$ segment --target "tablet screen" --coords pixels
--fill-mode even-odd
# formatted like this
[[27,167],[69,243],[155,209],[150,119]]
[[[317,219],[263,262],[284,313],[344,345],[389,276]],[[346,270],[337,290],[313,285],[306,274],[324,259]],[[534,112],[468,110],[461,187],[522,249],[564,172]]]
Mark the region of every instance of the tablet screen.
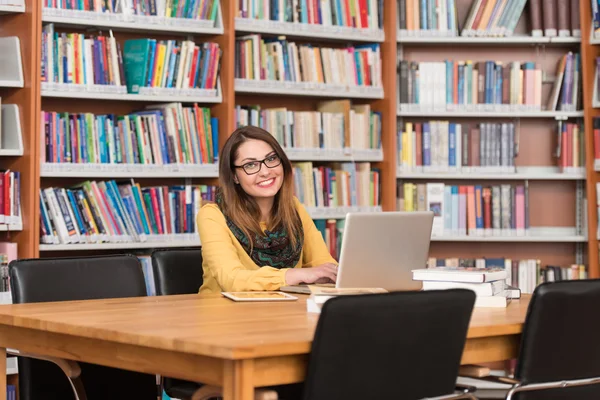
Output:
[[263,292],[259,291],[254,292],[250,291],[251,292],[221,292],[224,296],[235,301],[284,301],[297,300],[298,298],[290,295],[286,293],[273,291],[267,291]]
[[236,297],[244,299],[259,298],[283,298],[283,299],[287,298],[284,293],[272,292],[232,292],[231,294]]

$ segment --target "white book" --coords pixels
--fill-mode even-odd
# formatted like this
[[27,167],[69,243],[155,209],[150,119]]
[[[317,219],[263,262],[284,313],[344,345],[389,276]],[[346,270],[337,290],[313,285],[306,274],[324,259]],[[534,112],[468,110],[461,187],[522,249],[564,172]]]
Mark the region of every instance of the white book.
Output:
[[481,283],[453,282],[441,281],[423,281],[423,290],[435,290],[458,289],[466,289],[474,291],[477,296],[493,296],[502,293],[505,289],[505,284],[503,280],[498,280],[494,281]]
[[475,268],[453,267],[438,267],[434,268],[418,269],[412,270],[413,276],[413,280],[426,281],[466,282],[473,283],[480,283],[506,279],[507,272],[502,268]]
[[481,307],[489,307],[500,308],[507,307],[510,300],[507,296],[507,292],[505,290],[499,294],[492,296],[476,296],[474,307],[478,308]]
[[442,183],[427,183],[427,209],[434,212],[434,216],[431,236],[444,236],[444,189],[445,185]]

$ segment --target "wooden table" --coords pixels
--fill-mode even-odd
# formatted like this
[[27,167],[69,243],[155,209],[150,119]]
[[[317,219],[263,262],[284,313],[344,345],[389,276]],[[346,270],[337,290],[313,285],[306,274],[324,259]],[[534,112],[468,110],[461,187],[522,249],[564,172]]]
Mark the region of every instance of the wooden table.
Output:
[[[222,386],[225,400],[252,400],[254,387],[302,382],[318,315],[307,313],[304,295],[297,303],[235,303],[218,295],[208,296],[184,295],[173,296],[48,303],[37,303],[0,306],[0,370],[6,370],[6,347],[34,354],[64,358]],[[514,358],[518,350],[518,342],[529,299],[514,300],[506,309],[475,309],[471,322],[462,363],[492,362]],[[0,400],[6,400],[6,375],[0,374]]]

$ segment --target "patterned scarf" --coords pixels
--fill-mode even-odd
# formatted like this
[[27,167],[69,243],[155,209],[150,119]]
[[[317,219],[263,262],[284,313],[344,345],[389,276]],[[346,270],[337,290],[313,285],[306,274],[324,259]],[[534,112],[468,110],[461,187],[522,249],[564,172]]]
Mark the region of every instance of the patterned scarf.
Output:
[[[226,221],[229,228],[254,263],[261,267],[266,266],[270,266],[278,269],[295,267],[299,260],[303,245],[303,231],[301,228],[296,246],[292,246],[288,233],[284,226],[280,225],[274,231],[265,230],[264,235],[251,233],[253,236],[253,248],[250,252],[250,242],[248,238],[244,233],[229,217],[225,216]],[[220,190],[216,197],[216,203],[223,212],[223,199]]]

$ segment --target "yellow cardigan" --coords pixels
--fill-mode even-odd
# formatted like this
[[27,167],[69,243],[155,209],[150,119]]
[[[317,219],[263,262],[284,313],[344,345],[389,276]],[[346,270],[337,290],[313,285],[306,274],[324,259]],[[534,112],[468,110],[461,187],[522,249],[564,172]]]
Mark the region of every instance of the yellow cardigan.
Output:
[[[228,227],[224,216],[216,204],[211,203],[203,206],[199,211],[196,218],[202,249],[203,284],[199,293],[218,293],[222,291],[237,291],[276,290],[285,285],[285,274],[288,268],[279,269],[267,266],[261,267],[254,263]],[[327,263],[338,264],[330,254],[322,236],[302,204],[294,197],[297,210],[301,219],[304,232],[304,243],[300,259],[295,268],[304,267],[312,267]],[[266,224],[261,222],[262,230],[266,230]]]

